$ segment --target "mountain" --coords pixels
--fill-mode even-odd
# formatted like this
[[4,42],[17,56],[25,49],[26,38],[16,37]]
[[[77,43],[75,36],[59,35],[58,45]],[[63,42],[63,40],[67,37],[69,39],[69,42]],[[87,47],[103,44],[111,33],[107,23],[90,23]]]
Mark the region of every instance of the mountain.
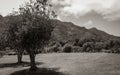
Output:
[[109,34],[103,31],[99,30],[96,28],[86,29],[85,27],[81,27],[73,24],[74,23],[68,22],[63,22],[58,20],[54,20],[53,22],[54,28],[55,26],[53,33],[52,32],[53,36],[52,36],[54,40],[61,41],[65,41],[79,39],[84,38],[88,39],[92,39],[104,41],[114,39],[120,39],[119,37],[112,35]]
[[80,26],[84,26],[88,28],[96,27],[96,28],[104,31],[110,34],[113,34],[117,36],[120,36],[120,19],[119,18],[114,20],[110,20],[115,18],[113,17],[114,18],[110,17],[112,18],[107,17],[110,15],[106,15],[106,16],[99,12],[94,11],[96,10],[92,10],[87,13],[83,15],[78,15],[77,17],[73,15],[65,16],[66,17],[61,17],[61,20],[63,20],[67,22],[70,22],[68,21],[75,23],[75,24]]
[[[69,40],[82,39],[94,39],[98,41],[99,40],[104,41],[112,39],[119,39],[120,41],[120,37],[119,37],[112,35],[109,34],[103,31],[99,30],[96,28],[94,28],[88,29],[84,27],[80,27],[79,25],[76,25],[71,22],[64,22],[57,20],[52,20],[52,21],[54,28],[53,32],[52,33],[52,39],[56,41],[58,41],[65,42]],[[9,27],[6,25],[10,25],[8,24],[6,24],[6,22],[9,17],[3,17],[5,18],[1,17],[0,20],[0,36],[6,29],[7,28]]]

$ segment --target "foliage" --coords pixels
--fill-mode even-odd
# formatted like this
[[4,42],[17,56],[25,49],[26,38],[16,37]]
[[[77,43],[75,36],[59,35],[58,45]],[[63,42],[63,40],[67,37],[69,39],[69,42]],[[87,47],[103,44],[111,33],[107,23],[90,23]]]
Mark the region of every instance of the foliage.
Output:
[[83,48],[79,46],[72,46],[72,52],[83,52]]
[[102,42],[96,42],[94,48],[96,52],[100,52],[103,48],[104,50],[104,43]]
[[51,37],[51,33],[53,30],[53,28],[51,20],[52,18],[56,17],[55,12],[51,10],[48,10],[52,7],[50,6],[52,5],[48,4],[48,0],[29,0],[31,1],[24,3],[26,4],[20,7],[18,12],[16,11],[15,11],[9,15],[7,16],[9,17],[8,22],[8,27],[6,35],[8,37],[6,38],[8,46],[9,46],[17,50],[18,58],[18,62],[21,62],[22,56],[23,51],[26,50],[30,57],[31,63],[31,69],[34,70],[36,68],[35,63],[35,54],[37,53],[36,51],[41,48],[46,44],[47,44],[49,40]]
[[19,12],[18,11],[16,15],[16,13],[11,13],[13,14],[9,15],[9,20],[8,22],[9,26],[7,36],[8,41],[9,45],[10,46],[14,48],[16,47],[19,48],[28,49],[32,48],[33,50],[43,46],[46,42],[50,39],[51,33],[53,30],[52,24],[51,21],[51,17],[55,17],[56,16],[53,11],[47,9],[48,7],[51,8],[49,4],[48,5],[47,0],[42,0],[36,1],[30,0],[30,2],[28,2],[24,5],[26,6],[21,6]]
[[72,47],[69,45],[65,45],[63,48],[63,52],[69,53],[72,52]]
[[86,52],[92,52],[94,49],[94,42],[87,42],[83,44],[83,51]]

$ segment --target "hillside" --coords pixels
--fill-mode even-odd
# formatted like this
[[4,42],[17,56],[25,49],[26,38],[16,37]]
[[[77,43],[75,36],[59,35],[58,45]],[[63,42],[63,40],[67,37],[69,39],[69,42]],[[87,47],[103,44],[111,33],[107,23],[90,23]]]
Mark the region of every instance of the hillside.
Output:
[[[111,35],[103,31],[99,30],[95,28],[87,29],[85,27],[81,27],[74,24],[70,22],[64,22],[57,20],[52,20],[53,26],[54,26],[53,37],[52,38],[58,41],[64,41],[78,39],[85,38],[89,38],[103,40],[114,39],[119,38],[119,37]],[[6,30],[9,24],[6,24],[8,19],[10,18],[8,17],[0,17],[0,35]]]
[[85,38],[89,38],[93,39],[100,40],[104,41],[112,39],[116,39],[119,37],[111,35],[103,31],[99,30],[95,28],[87,29],[85,27],[81,27],[73,24],[74,23],[68,22],[62,22],[57,20],[56,19],[53,23],[55,27],[55,28],[53,32],[53,38],[56,40],[60,41],[64,41],[78,39]]
[[[120,37],[119,37],[112,35],[109,34],[103,31],[99,30],[96,28],[86,29],[88,28],[82,27],[81,27],[70,22],[64,22],[57,20],[52,20],[52,24],[54,28],[53,32],[52,33],[52,37],[50,43],[46,46],[51,46],[50,48],[43,50],[45,51],[39,51],[42,52],[66,52],[66,50],[68,50],[67,52],[99,52],[103,50],[103,49],[110,50],[111,50],[112,53],[120,53]],[[7,22],[10,17],[2,17],[0,20],[0,36],[3,33],[5,33],[7,28],[9,27],[9,22]],[[1,42],[1,49],[6,48],[4,47],[9,46],[6,43],[6,33],[5,36],[0,37],[2,39]],[[16,15],[15,19],[15,21],[17,17]],[[71,46],[66,46],[69,45]],[[66,49],[67,47],[68,49]]]

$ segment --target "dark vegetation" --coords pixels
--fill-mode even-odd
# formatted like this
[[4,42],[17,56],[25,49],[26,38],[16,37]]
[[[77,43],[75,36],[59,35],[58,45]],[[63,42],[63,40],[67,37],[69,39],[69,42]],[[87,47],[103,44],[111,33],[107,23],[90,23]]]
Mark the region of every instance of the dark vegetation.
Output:
[[[38,49],[37,49],[36,53],[46,53],[59,52],[57,53],[64,52],[68,53],[73,52],[99,52],[116,53],[120,53],[120,38],[116,36],[110,35],[106,33],[95,28],[89,29],[88,29],[81,27],[75,26],[75,25],[71,23],[63,22],[56,20],[52,20],[52,25],[54,28],[53,33],[52,31],[52,36],[49,42],[49,44],[47,44],[42,47]],[[24,53],[24,54],[28,54],[25,50]]]
[[0,51],[0,59],[5,53],[5,51]]
[[[29,55],[30,59],[30,64],[31,68],[29,69],[32,70],[32,71],[37,69],[35,62],[35,58],[37,50],[41,48],[48,43],[50,38],[51,38],[51,32],[53,31],[53,27],[51,22],[52,21],[50,20],[56,16],[54,11],[48,9],[46,8],[51,8],[51,7],[50,3],[49,5],[47,0],[34,0],[36,1],[31,0],[30,1],[26,3],[19,8],[19,11],[13,11],[12,13],[5,17],[3,19],[1,22],[1,27],[3,26],[6,28],[2,28],[6,30],[0,30],[4,33],[1,33],[1,40],[0,44],[1,49],[8,47],[9,47],[10,50],[16,51],[18,58],[18,63],[22,63],[22,55],[25,50]],[[5,18],[5,22],[2,22],[4,21]],[[0,18],[2,19],[2,17]]]
[[57,52],[67,52],[67,53],[72,52],[99,52],[116,53],[120,53],[120,37],[114,36],[106,33],[106,32],[99,30],[95,28],[87,29],[86,28],[77,26],[72,23],[68,22],[63,22],[56,20],[54,20],[53,23],[54,27],[55,26],[51,40],[50,44],[45,49],[43,52],[43,53],[46,52],[56,52],[55,50],[57,50]]

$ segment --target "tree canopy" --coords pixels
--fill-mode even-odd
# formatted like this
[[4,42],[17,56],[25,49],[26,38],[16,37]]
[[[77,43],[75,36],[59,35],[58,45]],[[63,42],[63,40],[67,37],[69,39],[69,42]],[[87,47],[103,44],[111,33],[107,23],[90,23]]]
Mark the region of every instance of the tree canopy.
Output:
[[6,37],[8,38],[6,38],[8,46],[9,46],[17,50],[18,52],[18,61],[21,61],[22,56],[21,55],[24,49],[25,50],[26,50],[30,56],[31,62],[31,68],[34,69],[36,68],[35,63],[35,54],[34,54],[36,50],[42,47],[48,42],[51,37],[51,33],[53,30],[53,28],[51,20],[56,17],[56,15],[54,11],[50,9],[52,8],[51,4],[48,3],[48,0],[30,0],[30,1],[25,3],[24,5],[20,6],[19,11],[14,11],[9,15],[8,16],[9,18],[7,22],[8,26],[8,28],[6,34],[7,34]]

